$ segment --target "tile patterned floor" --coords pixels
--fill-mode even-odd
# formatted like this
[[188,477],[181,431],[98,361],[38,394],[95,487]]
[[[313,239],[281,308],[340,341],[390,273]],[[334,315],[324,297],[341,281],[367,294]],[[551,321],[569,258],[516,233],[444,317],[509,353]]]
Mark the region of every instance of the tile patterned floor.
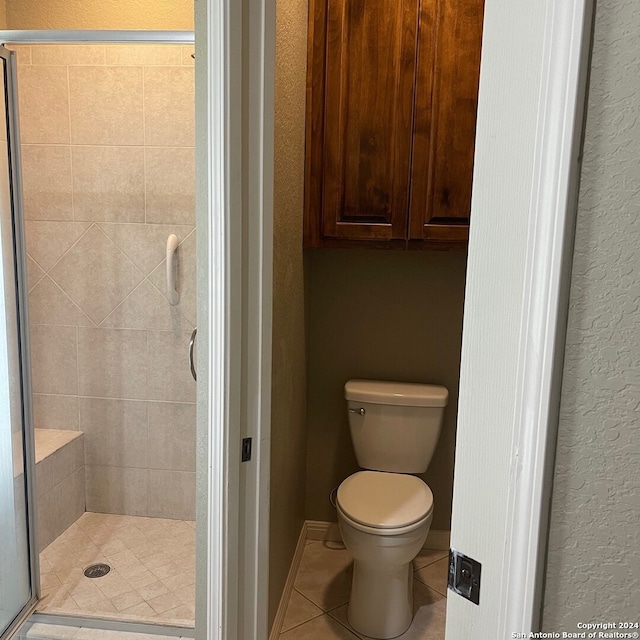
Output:
[[[39,612],[94,616],[130,621],[194,626],[195,600],[195,522],[187,521],[91,513],[87,512],[45,549],[40,554],[42,599],[38,606]],[[84,576],[83,571],[87,566],[99,562],[110,564],[112,570],[104,577],[91,579]]]
[[[347,622],[346,613],[352,574],[352,558],[342,544],[312,541],[307,543],[291,596],[279,640],[354,640],[367,638],[351,628]],[[423,549],[414,562],[414,619],[410,628],[397,640],[442,640],[445,634],[446,588],[449,552]]]

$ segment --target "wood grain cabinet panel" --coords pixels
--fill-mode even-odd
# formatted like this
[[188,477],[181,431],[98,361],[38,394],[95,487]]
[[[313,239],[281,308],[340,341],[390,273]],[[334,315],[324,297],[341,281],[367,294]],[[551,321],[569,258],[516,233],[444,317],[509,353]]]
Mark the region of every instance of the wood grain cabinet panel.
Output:
[[414,240],[466,240],[468,236],[471,194],[483,13],[483,0],[439,0],[436,7],[435,32],[430,11],[422,13],[419,34],[413,150],[411,169],[411,191],[409,239]]
[[310,0],[307,89],[304,243],[306,247],[345,246],[405,247],[410,239],[451,249],[451,243],[465,240],[468,218],[482,13],[481,0]]

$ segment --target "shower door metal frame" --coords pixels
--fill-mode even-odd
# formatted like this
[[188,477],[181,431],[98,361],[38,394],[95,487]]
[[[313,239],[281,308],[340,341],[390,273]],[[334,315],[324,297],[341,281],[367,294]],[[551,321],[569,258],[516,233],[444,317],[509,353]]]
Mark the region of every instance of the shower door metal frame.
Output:
[[[199,327],[198,388],[197,558],[196,591],[196,637],[208,640],[234,640],[240,633],[258,640],[268,639],[268,576],[271,363],[271,290],[272,236],[275,6],[267,8],[262,0],[208,0],[196,4],[196,132],[196,215],[200,286],[197,323]],[[0,30],[0,43],[31,44],[91,43],[194,44],[195,33],[187,31],[53,31]],[[249,432],[254,438],[252,462],[241,464],[239,442]],[[242,141],[248,125],[247,115],[251,122],[245,159]],[[248,73],[243,64],[244,54],[252,61]],[[246,113],[242,108],[245,98],[248,103]]]
[[11,195],[14,242],[14,252],[21,379],[23,435],[23,459],[25,478],[27,527],[31,596],[20,612],[1,637],[10,637],[23,623],[33,611],[40,596],[39,558],[37,552],[37,533],[35,478],[35,442],[32,415],[31,369],[29,355],[29,328],[27,304],[28,289],[27,279],[23,205],[22,196],[19,128],[17,115],[18,109],[16,55],[0,46],[0,55],[6,62],[5,70],[6,114],[8,134],[7,141],[9,176]]

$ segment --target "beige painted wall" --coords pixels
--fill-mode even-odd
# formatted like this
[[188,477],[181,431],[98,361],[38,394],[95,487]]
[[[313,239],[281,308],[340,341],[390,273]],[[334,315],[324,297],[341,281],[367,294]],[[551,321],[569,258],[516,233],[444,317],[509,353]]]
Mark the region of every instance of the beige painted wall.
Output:
[[193,12],[193,0],[103,0],[96,2],[84,0],[1,0],[0,9],[6,3],[6,29],[117,29],[194,30]]
[[358,470],[350,439],[343,390],[344,382],[353,377],[444,384],[450,391],[450,403],[446,410],[443,431],[431,465],[424,478],[433,491],[435,504],[433,529],[449,529],[451,506],[456,416],[466,256],[455,253],[358,250],[315,250],[309,252],[307,262],[309,272],[308,303],[309,350],[308,381],[307,519],[336,521],[336,514],[329,502],[329,492],[350,474]]
[[304,294],[302,244],[304,124],[306,63],[307,0],[278,0],[276,32],[276,76],[274,238],[273,353],[270,560],[269,625],[273,621],[304,518],[306,434],[306,404]]
[[604,622],[637,621],[640,610],[640,431],[638,404],[640,396],[640,315],[637,310],[640,293],[640,212],[637,187],[640,134],[637,119],[640,79],[637,62],[640,49],[640,6],[636,0],[598,1],[574,256],[550,531],[543,620],[544,631],[575,631],[577,622]]

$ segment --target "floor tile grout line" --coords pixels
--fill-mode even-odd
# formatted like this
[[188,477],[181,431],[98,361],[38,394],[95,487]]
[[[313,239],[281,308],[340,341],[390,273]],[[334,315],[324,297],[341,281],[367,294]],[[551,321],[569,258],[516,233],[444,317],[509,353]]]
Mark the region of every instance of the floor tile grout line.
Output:
[[[333,616],[330,616],[333,620],[339,624],[344,628],[352,635],[359,640],[362,640],[363,636],[354,630],[350,628],[347,624],[344,623],[339,619]],[[331,615],[328,612],[327,615]],[[336,609],[332,610],[335,611]]]
[[[321,611],[328,614],[328,610],[323,609],[323,608],[312,600],[302,592],[300,591],[294,586],[291,591],[295,591],[297,593]],[[338,605],[341,606],[343,605]]]
[[436,564],[434,563],[439,562],[448,558],[448,552],[444,551],[443,552],[444,556],[429,561],[425,564],[420,566],[421,567],[416,567],[416,569],[421,569],[432,564]]
[[321,611],[321,612],[302,622],[290,628],[285,631],[281,631],[279,635],[279,637],[310,622],[324,615],[328,615],[327,612]]
[[440,595],[446,598],[447,598],[447,594],[446,593],[447,589],[445,587],[445,593],[442,593],[439,588],[437,588],[425,582],[414,576],[414,580],[418,581],[419,582],[423,585],[434,591]]

